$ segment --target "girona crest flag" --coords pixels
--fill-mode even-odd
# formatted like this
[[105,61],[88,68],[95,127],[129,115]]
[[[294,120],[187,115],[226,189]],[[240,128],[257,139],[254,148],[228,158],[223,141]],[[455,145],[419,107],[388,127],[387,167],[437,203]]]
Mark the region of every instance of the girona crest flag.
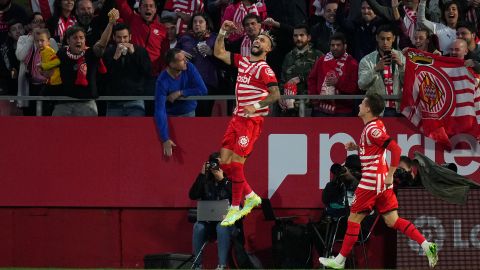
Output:
[[442,144],[447,149],[451,148],[449,138],[460,133],[468,133],[478,139],[480,138],[480,97],[478,80],[473,72],[464,66],[464,61],[456,58],[439,56],[415,49],[409,49],[407,52],[403,94],[402,93],[401,112],[405,116],[427,136]]

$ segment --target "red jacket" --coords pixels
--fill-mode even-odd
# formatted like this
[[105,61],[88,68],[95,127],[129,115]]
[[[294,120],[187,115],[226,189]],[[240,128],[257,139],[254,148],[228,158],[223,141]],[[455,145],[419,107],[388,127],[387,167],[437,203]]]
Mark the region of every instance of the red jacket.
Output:
[[[338,78],[338,81],[335,87],[337,90],[339,95],[352,95],[359,94],[358,85],[358,62],[350,55],[348,55],[343,66],[342,71],[343,74]],[[325,61],[327,54],[319,58],[315,63],[308,77],[308,95],[318,95],[320,94],[325,77],[328,72],[336,69],[337,65],[336,59]],[[320,101],[323,103],[335,104],[335,113],[351,113],[354,105],[353,100],[335,100],[334,102],[326,101]]]
[[121,18],[130,26],[133,44],[143,47],[147,50],[149,57],[152,63],[152,75],[157,76],[165,68],[165,63],[163,58],[166,52],[169,48],[169,43],[167,37],[167,31],[163,24],[160,23],[156,15],[154,19],[151,23],[147,23],[140,15],[132,11],[126,0],[115,0],[120,13]]

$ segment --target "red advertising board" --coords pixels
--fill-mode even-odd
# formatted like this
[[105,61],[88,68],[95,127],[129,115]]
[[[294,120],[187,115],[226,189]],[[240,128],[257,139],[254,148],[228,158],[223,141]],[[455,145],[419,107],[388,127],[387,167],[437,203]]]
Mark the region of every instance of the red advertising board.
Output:
[[[189,188],[210,153],[219,149],[229,118],[173,118],[170,122],[172,138],[177,145],[172,158],[167,159],[162,156],[162,147],[152,118],[74,118],[52,117],[1,117],[0,122],[2,137],[0,141],[0,178],[3,184],[0,190],[0,206],[75,206],[112,207],[188,207],[194,204],[187,197]],[[342,143],[358,139],[363,127],[361,120],[354,118],[266,118],[262,135],[246,165],[246,177],[255,191],[264,197],[270,197],[275,207],[300,208],[321,208],[321,190],[329,180],[329,168],[333,162],[342,162],[347,154]],[[453,145],[462,148],[451,152],[443,151],[430,139],[424,137],[405,119],[388,118],[385,122],[388,132],[401,146],[402,154],[412,156],[414,151],[420,151],[439,163],[456,162],[460,173],[479,182],[480,150],[476,141],[468,135],[453,136]]]

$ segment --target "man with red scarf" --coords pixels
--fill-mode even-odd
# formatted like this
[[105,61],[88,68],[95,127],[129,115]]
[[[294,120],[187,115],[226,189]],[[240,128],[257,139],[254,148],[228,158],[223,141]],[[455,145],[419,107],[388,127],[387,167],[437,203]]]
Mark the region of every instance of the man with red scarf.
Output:
[[[340,95],[356,94],[359,92],[357,83],[358,79],[358,63],[353,57],[346,52],[346,38],[343,33],[337,32],[330,37],[330,52],[318,59],[311,71],[308,78],[308,95],[333,95],[342,94]],[[314,102],[315,106],[312,112],[312,116],[352,116],[354,104],[352,100],[323,100]]]
[[84,29],[77,26],[73,26],[68,29],[65,34],[65,39],[68,46],[60,49],[57,54],[61,61],[60,70],[62,85],[61,95],[83,99],[92,99],[90,100],[66,101],[60,101],[56,103],[52,116],[97,116],[98,114],[96,103],[93,99],[98,97],[96,78],[97,72],[102,73],[107,72],[100,58],[107,44],[112,31],[113,26],[119,18],[119,12],[114,9],[109,14],[109,23],[104,31],[100,40],[92,48],[86,47],[86,34]]

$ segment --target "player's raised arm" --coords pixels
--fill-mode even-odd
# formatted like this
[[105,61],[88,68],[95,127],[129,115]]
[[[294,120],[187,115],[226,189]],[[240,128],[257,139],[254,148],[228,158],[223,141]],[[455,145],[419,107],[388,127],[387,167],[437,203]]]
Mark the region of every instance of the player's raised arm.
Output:
[[231,21],[225,20],[220,29],[219,33],[216,39],[214,49],[214,56],[221,60],[225,63],[229,65],[231,65],[231,53],[225,49],[225,42],[224,42],[226,34],[236,29],[235,24]]

